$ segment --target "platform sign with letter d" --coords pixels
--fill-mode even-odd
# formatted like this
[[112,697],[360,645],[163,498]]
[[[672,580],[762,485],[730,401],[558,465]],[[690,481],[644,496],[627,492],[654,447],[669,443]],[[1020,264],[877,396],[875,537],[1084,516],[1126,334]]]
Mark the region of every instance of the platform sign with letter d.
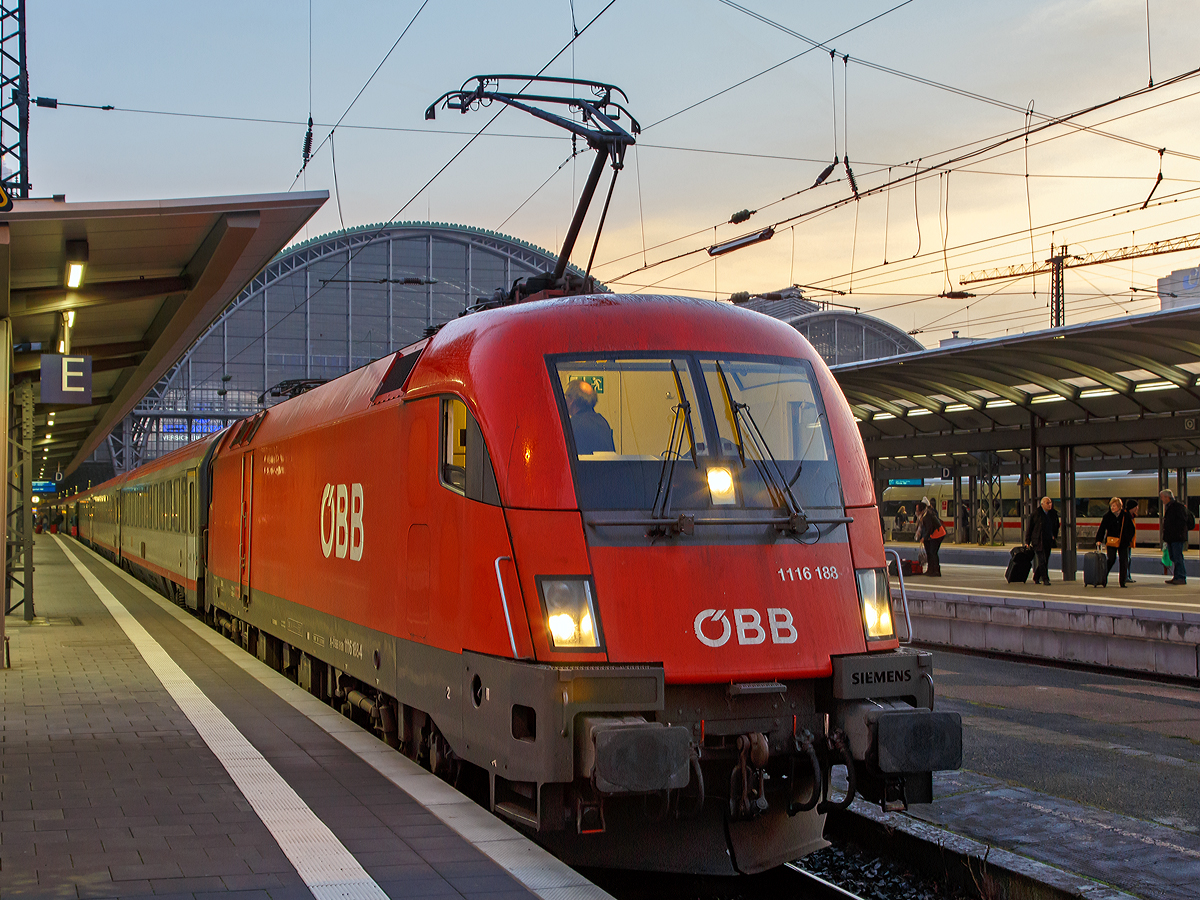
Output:
[[42,354],[41,359],[41,402],[47,404],[59,404],[86,405],[91,403],[92,391],[92,360],[90,356],[78,356],[55,354]]

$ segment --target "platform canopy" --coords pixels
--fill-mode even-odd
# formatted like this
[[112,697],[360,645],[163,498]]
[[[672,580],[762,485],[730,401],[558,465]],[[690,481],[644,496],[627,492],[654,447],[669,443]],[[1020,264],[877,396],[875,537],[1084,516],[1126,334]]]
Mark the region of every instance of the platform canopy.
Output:
[[[92,358],[92,398],[90,406],[37,406],[34,456],[46,459],[46,477],[61,468],[65,475],[83,462],[254,276],[286,245],[328,198],[327,191],[298,193],[103,203],[70,203],[54,200],[17,200],[12,210],[0,216],[0,281],[0,318],[11,316],[14,348],[13,380],[40,379],[41,354],[65,350]],[[84,262],[81,284],[74,290],[68,288],[69,262]]]
[[1009,464],[1029,455],[1034,444],[1057,454],[1057,448],[1071,446],[1081,468],[1149,468],[1200,464],[1200,307],[1133,316],[989,340],[975,341],[873,361],[833,367],[834,373],[856,415],[867,452],[879,468],[935,475],[938,468],[964,462],[964,457],[995,450]]

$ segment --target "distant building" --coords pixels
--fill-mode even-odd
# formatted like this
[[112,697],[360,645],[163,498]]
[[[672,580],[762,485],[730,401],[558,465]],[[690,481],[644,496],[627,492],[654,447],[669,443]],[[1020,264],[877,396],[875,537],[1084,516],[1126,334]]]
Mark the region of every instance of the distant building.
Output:
[[798,288],[790,287],[781,291],[753,297],[741,305],[790,324],[806,337],[829,366],[892,356],[924,350],[923,345],[905,332],[878,318],[826,301],[807,300]]
[[1173,271],[1168,275],[1157,280],[1157,290],[1162,311],[1200,304],[1200,267]]

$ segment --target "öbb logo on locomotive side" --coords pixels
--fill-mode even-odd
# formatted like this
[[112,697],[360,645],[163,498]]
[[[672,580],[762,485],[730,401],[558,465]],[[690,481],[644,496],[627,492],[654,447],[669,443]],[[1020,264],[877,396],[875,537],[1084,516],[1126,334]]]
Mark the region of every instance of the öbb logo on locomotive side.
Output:
[[361,484],[325,484],[320,509],[320,534],[323,554],[327,558],[333,553],[338,559],[362,560],[364,541],[363,522],[364,493]]
[[[729,641],[735,628],[726,615],[726,610],[706,609],[697,614],[693,622],[694,631],[700,642],[710,647],[721,647]],[[732,613],[736,628],[738,645],[756,645],[766,642],[767,630],[763,627],[761,614],[756,609],[733,609]],[[768,608],[766,612],[771,636],[771,642],[775,644],[791,644],[797,642],[798,636],[790,610],[783,608]],[[705,631],[704,624],[710,620],[718,625],[709,627],[709,632],[720,631],[714,637]]]

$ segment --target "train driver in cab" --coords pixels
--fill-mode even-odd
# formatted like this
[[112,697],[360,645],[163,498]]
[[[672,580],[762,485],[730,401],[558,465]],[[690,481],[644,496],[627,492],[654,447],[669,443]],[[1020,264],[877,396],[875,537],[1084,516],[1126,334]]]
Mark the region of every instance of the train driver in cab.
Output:
[[615,451],[615,447],[612,428],[604,416],[595,411],[599,399],[597,390],[593,385],[581,379],[574,379],[567,385],[565,396],[577,452],[580,456],[603,451],[611,452]]

